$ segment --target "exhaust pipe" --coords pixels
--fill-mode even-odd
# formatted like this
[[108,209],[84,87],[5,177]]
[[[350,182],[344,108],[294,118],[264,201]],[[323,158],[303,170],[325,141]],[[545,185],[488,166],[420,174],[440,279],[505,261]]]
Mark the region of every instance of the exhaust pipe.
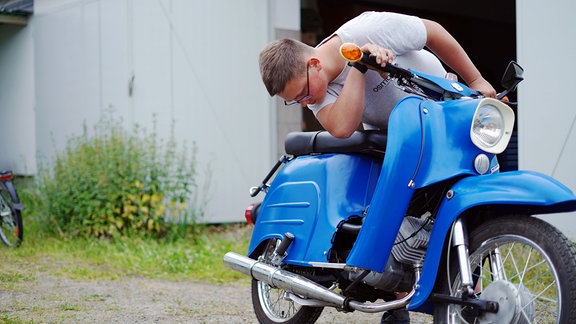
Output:
[[[306,298],[326,303],[326,306],[348,309],[352,309],[367,313],[376,313],[400,308],[408,305],[416,290],[414,289],[401,299],[380,303],[364,303],[352,300],[348,300],[343,296],[336,293],[306,278],[284,270],[279,269],[264,263],[233,252],[229,252],[224,255],[223,261],[226,267],[252,277],[257,280],[264,282],[272,286]],[[415,271],[415,282],[418,282],[420,278],[420,271]]]
[[224,264],[229,268],[249,276],[255,279],[266,283],[274,287],[285,290],[306,298],[322,301],[334,307],[344,307],[345,303],[345,297],[338,294],[310,280],[287,271],[279,269],[264,263],[233,252],[229,252],[224,255]]

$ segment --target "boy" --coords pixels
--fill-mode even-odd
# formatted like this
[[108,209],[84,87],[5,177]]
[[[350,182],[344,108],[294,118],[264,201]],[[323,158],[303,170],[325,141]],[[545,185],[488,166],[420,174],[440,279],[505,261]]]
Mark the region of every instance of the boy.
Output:
[[496,91],[482,76],[458,42],[438,23],[417,17],[385,12],[366,12],[349,21],[314,48],[295,40],[287,39],[278,40],[269,44],[261,51],[259,60],[262,79],[270,95],[278,95],[284,99],[286,105],[298,104],[310,108],[322,126],[335,137],[345,138],[350,136],[362,122],[366,128],[376,128],[386,131],[389,114],[397,102],[407,94],[398,89],[382,74],[371,69],[367,71],[362,65],[349,66],[339,53],[339,48],[342,43],[351,42],[362,46],[362,51],[374,55],[378,63],[383,66],[389,63],[397,63],[402,67],[415,69],[425,73],[443,77],[447,74],[439,60],[423,48],[426,47],[440,58],[445,64],[449,66],[472,88],[489,97],[496,97]]
[[[357,64],[349,67],[339,53],[339,48],[342,43],[349,42],[360,45],[363,52],[376,56],[376,61],[382,66],[391,63],[396,63],[403,68],[411,68],[429,74],[445,77],[447,73],[437,57],[423,49],[426,47],[440,58],[445,64],[449,66],[472,88],[489,97],[496,97],[496,91],[482,76],[458,42],[438,23],[417,17],[385,12],[366,12],[349,21],[314,48],[296,40],[286,39],[277,40],[269,44],[261,51],[259,59],[261,76],[269,94],[281,96],[287,105],[297,105],[306,106],[311,109],[322,126],[335,137],[345,138],[350,136],[362,122],[365,128],[386,130],[389,115],[398,101],[408,95],[393,84],[385,75]],[[409,316],[407,311],[384,312],[381,323],[409,323]]]

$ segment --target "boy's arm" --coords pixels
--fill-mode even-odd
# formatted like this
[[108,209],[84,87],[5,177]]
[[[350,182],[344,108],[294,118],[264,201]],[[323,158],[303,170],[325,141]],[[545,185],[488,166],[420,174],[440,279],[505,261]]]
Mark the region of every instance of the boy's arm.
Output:
[[364,107],[364,75],[356,69],[352,68],[348,75],[342,91],[335,102],[326,106],[317,113],[316,117],[323,127],[332,135],[339,138],[347,138],[351,136],[353,132],[357,129],[361,121]]
[[480,92],[487,97],[496,97],[496,90],[484,79],[467,54],[462,47],[451,34],[439,24],[430,20],[422,19],[427,31],[427,39],[426,46],[446,64],[462,77],[463,80],[472,88]]

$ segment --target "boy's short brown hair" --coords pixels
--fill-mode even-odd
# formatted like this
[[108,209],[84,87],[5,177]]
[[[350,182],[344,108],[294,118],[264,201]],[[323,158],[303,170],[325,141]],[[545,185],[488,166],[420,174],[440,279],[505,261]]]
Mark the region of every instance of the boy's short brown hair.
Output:
[[288,82],[298,75],[305,75],[307,55],[312,55],[314,52],[313,48],[299,41],[292,39],[281,39],[269,43],[260,53],[259,58],[260,72],[265,86],[271,96],[276,95],[282,91]]

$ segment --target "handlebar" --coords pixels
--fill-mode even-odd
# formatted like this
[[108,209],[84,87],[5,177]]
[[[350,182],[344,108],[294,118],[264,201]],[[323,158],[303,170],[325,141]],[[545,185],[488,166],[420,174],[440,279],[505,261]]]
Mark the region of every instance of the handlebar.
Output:
[[410,79],[414,77],[414,74],[408,70],[391,64],[387,64],[383,67],[376,62],[376,57],[373,55],[364,55],[367,53],[363,53],[358,45],[351,43],[343,43],[340,47],[340,53],[345,60],[352,63],[356,62],[360,62],[365,65],[372,67],[377,70],[379,70],[388,73],[391,77],[398,78],[403,78]]
[[[413,72],[407,69],[391,64],[387,64],[383,67],[376,62],[376,56],[364,53],[358,45],[351,43],[343,43],[340,47],[339,51],[342,57],[347,61],[353,63],[359,63],[372,68],[372,69],[388,73],[390,77],[394,78],[404,91],[414,93],[436,99],[452,99],[464,96],[478,97],[482,94],[468,87],[466,91],[459,89],[453,90],[450,86],[454,87],[452,83],[448,84],[438,79],[444,79],[426,75],[417,71]],[[496,99],[501,100],[511,92],[515,90],[519,82],[523,80],[522,76],[523,70],[517,63],[511,62],[507,68],[502,83],[506,90],[499,94]]]
[[387,73],[392,77],[397,78],[403,78],[410,79],[414,77],[414,74],[408,70],[392,64],[388,63],[383,67],[376,62],[376,57],[373,55],[365,55],[364,54],[360,62],[366,65],[370,66]]

